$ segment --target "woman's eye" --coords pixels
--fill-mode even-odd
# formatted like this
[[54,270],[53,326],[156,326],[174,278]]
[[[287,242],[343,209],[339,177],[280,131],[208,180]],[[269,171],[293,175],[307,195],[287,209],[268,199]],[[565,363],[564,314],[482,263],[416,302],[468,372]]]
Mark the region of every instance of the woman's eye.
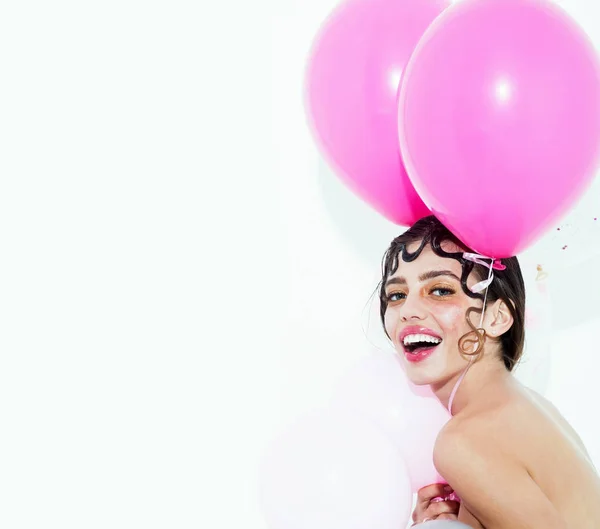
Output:
[[398,292],[393,292],[389,294],[388,293],[387,300],[389,302],[395,302],[400,300],[405,299],[406,295],[404,293]]
[[440,287],[441,288],[436,288],[431,291],[431,293],[438,297],[443,297],[447,296],[452,295],[456,292],[453,290],[448,288],[444,288]]

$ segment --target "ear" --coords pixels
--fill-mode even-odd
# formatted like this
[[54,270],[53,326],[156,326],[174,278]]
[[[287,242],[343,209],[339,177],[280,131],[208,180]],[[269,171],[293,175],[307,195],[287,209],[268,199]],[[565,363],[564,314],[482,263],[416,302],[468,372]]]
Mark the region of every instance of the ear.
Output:
[[508,307],[504,301],[499,299],[486,309],[485,328],[487,334],[497,338],[508,331],[512,327],[514,320],[512,315]]

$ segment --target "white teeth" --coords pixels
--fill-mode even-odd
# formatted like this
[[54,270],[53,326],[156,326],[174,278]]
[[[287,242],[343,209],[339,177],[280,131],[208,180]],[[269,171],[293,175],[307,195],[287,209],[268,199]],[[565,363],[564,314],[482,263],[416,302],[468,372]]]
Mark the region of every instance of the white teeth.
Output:
[[405,336],[403,341],[404,345],[407,345],[419,342],[425,342],[437,344],[441,343],[441,339],[429,335],[421,334],[412,334]]

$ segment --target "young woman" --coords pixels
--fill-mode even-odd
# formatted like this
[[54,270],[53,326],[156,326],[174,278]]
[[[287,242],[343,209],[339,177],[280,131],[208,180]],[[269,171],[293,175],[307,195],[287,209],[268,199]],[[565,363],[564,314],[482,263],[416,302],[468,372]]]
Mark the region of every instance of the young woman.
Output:
[[495,260],[474,254],[466,248],[434,217],[426,217],[393,241],[384,258],[380,298],[382,320],[386,333],[401,356],[408,376],[414,384],[428,384],[453,416],[438,436],[434,452],[434,463],[450,487],[434,484],[421,490],[412,521],[419,523],[434,519],[455,519],[475,529],[600,529],[600,479],[579,437],[555,408],[544,398],[520,384],[511,373],[522,353],[524,342],[525,288],[517,257]]

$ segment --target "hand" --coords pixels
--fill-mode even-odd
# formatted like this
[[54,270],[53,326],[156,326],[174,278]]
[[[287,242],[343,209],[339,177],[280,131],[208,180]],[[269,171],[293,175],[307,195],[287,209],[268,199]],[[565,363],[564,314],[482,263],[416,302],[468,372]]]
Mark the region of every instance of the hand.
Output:
[[422,523],[426,521],[440,519],[457,520],[460,503],[456,501],[446,500],[444,499],[453,493],[453,489],[449,485],[439,484],[434,484],[422,488],[418,491],[417,504],[412,516],[414,525]]

